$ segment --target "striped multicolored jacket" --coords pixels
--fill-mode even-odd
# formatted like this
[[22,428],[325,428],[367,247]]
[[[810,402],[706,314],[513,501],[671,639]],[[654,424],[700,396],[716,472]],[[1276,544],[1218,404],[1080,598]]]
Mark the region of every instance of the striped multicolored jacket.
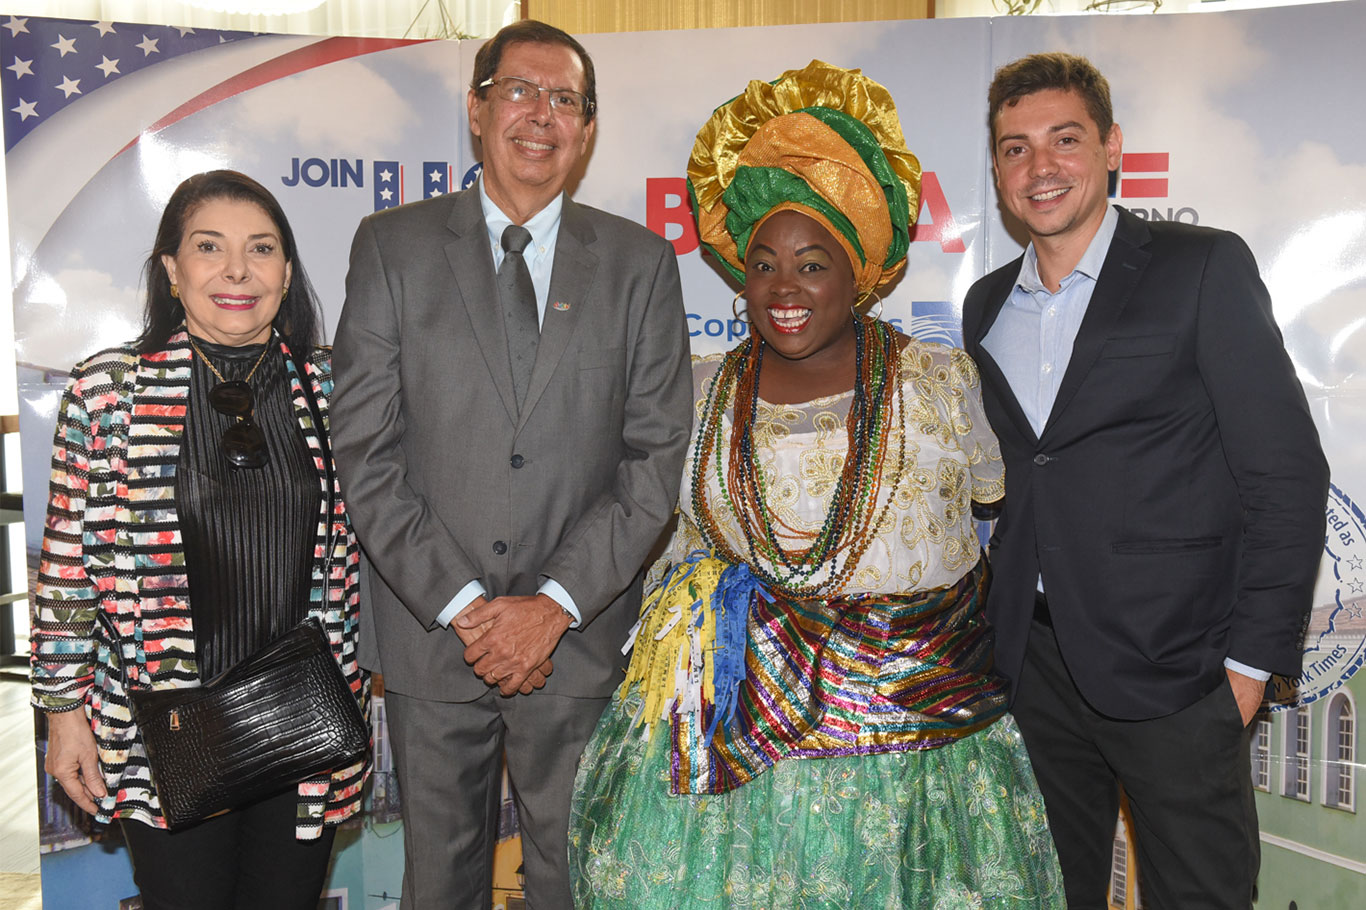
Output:
[[[131,687],[175,688],[199,685],[183,546],[174,499],[174,481],[186,411],[193,354],[183,329],[159,353],[140,355],[129,345],[96,354],[74,367],[60,407],[55,435],[48,509],[34,607],[31,663],[34,706],[51,713],[85,708],[90,715],[108,795],[99,803],[98,822],[126,817],[164,828],[142,741],[130,717],[122,664]],[[295,366],[285,347],[294,410],[317,467],[322,498],[314,554],[311,613],[322,618],[336,657],[368,717],[369,679],[356,662],[359,553],[339,489],[330,518],[327,514],[326,476],[319,441]],[[369,759],[299,786],[298,838],[309,839],[358,812]],[[305,367],[326,429],[332,385],[329,348],[314,350]],[[323,575],[328,537],[334,540],[327,603],[323,603]],[[118,630],[117,654],[105,628]]]

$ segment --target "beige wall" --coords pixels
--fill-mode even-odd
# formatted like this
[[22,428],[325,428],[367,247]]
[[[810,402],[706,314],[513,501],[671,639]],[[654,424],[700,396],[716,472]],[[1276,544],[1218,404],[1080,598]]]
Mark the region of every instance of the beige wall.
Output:
[[572,34],[608,32],[779,25],[809,23],[933,18],[935,0],[522,0],[523,16],[550,23]]

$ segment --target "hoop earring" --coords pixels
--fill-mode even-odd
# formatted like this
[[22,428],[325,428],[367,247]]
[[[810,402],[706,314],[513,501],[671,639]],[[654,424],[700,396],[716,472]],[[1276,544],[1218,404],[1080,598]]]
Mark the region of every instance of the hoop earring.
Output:
[[735,321],[749,322],[748,317],[747,307],[743,318],[738,311],[738,304],[745,291],[741,290],[732,298],[732,311]]
[[171,297],[178,300],[180,296],[178,286],[176,283],[172,282],[170,285],[170,293]]
[[289,289],[289,285],[284,285],[282,289],[281,300],[283,302],[287,296]]
[[880,320],[885,308],[881,298],[875,289],[871,289],[858,300],[855,305],[851,306],[851,311],[857,317],[859,314],[859,309],[864,306],[870,296],[874,298],[877,309],[876,314],[869,312],[865,314],[869,318],[875,320]]

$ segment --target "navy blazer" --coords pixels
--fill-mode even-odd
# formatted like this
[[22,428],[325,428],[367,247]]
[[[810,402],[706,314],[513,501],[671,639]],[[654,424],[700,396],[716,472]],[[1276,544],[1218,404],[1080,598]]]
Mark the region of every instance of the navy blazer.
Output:
[[1271,302],[1249,248],[1233,233],[1176,223],[1145,223],[1120,207],[1120,219],[1046,426],[1037,438],[998,366],[981,344],[1019,276],[1019,259],[976,282],[966,297],[963,318],[965,347],[980,366],[986,412],[999,438],[1006,467],[1006,502],[990,547],[994,578],[986,609],[997,630],[997,667],[1017,681],[1031,621],[1037,577],[1042,574],[1059,646],[1080,693],[1099,711],[1122,720],[1158,717],[1190,705],[1222,683],[1224,658],[1288,676],[1300,672],[1302,633],[1322,552],[1328,471],[1304,395],[1274,319]]

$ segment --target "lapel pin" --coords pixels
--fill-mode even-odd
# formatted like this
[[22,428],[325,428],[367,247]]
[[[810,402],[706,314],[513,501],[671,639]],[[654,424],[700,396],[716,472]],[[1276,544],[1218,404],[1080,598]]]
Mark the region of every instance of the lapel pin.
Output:
[[570,304],[563,301],[557,301],[552,304],[553,310],[564,312],[570,310]]

